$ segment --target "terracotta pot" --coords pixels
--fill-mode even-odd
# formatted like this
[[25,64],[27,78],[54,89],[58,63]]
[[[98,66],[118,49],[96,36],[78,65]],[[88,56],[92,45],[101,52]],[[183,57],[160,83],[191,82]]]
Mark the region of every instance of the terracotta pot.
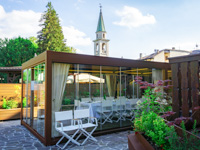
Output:
[[139,133],[135,134],[134,132],[133,134],[129,134],[128,137],[128,144],[129,150],[154,150],[154,149],[144,137]]

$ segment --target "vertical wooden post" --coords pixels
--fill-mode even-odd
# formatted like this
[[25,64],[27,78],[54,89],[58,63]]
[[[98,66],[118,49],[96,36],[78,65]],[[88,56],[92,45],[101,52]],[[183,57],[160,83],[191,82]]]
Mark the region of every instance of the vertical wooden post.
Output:
[[176,64],[172,64],[171,66],[172,70],[172,74],[173,88],[172,104],[172,108],[174,112],[175,112],[177,113],[173,116],[175,117],[179,117],[180,112],[178,111],[180,111],[179,106],[180,97],[179,96],[179,82],[178,77],[179,67],[177,62]]
[[[34,115],[34,89],[31,89],[31,93],[30,106],[30,126],[33,127]],[[34,68],[31,68],[31,85],[33,80],[34,82]]]
[[182,103],[182,116],[187,117],[189,117],[189,110],[188,95],[188,62],[182,62],[181,65],[181,87]]
[[[197,61],[194,61],[190,62],[191,80],[191,85],[192,101],[192,111],[194,114],[194,107],[199,106],[199,98],[198,100],[199,94],[199,62]],[[199,113],[195,115],[193,119],[196,119],[198,124],[200,123],[200,115]]]
[[51,145],[51,138],[52,140],[51,136],[52,120],[52,101],[51,103],[52,95],[52,61],[51,56],[52,56],[50,52],[48,51],[46,51],[45,62],[45,145]]

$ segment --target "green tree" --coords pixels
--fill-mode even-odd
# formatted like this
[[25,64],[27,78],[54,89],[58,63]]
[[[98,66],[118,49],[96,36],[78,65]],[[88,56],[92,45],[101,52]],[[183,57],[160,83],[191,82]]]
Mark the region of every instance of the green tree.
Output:
[[32,36],[33,37],[29,37],[29,40],[33,43],[34,47],[38,48],[37,40],[39,40],[37,38]]
[[74,49],[66,46],[64,37],[58,16],[56,13],[56,12],[51,3],[52,2],[48,2],[47,6],[47,11],[45,11],[41,18],[40,22],[41,22],[40,26],[42,26],[42,30],[38,32],[38,47],[39,45],[38,53],[41,53],[47,50],[51,50],[61,52],[74,52]]
[[29,39],[21,38],[23,37],[17,37],[19,38],[9,39],[3,39],[5,40],[0,39],[0,66],[6,67],[15,66],[20,66],[26,61],[34,57],[34,53],[35,54],[37,50],[37,46],[32,43]]

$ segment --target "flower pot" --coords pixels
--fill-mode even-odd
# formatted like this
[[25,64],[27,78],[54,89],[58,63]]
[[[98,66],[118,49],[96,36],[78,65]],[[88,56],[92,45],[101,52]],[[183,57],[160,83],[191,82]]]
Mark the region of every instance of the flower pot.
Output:
[[154,149],[144,137],[139,133],[135,134],[134,132],[133,134],[129,134],[128,137],[128,144],[129,150],[154,150]]

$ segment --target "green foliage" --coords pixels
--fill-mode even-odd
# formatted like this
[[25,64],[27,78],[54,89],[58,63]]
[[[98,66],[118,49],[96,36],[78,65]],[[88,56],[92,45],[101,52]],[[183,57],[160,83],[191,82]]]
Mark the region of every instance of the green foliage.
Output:
[[166,102],[164,103],[160,101],[159,103],[158,99],[164,99],[163,96],[164,98],[163,92],[159,91],[161,92],[156,92],[155,89],[150,88],[152,87],[146,87],[148,88],[144,90],[143,97],[143,102],[138,103],[137,107],[139,108],[136,110],[135,111],[135,116],[138,117],[140,116],[142,112],[146,114],[148,114],[150,112],[155,112],[157,114],[163,113],[167,111],[170,111],[172,109],[171,105]]
[[166,148],[169,144],[169,143],[166,139],[167,135],[168,136],[170,129],[165,123],[163,119],[155,113],[154,112],[150,112],[147,114],[144,112],[143,112],[141,117],[134,120],[134,123],[135,131],[145,132],[145,136],[146,135],[152,139],[156,144],[158,146],[164,145],[163,146],[163,148]]
[[5,109],[11,109],[19,107],[18,106],[18,102],[14,100],[8,100],[7,103],[7,108]]
[[189,137],[187,137],[187,134],[185,128],[184,122],[181,123],[181,126],[183,130],[182,129],[183,133],[183,138],[180,138],[175,131],[174,127],[172,125],[171,129],[169,133],[168,140],[170,144],[169,145],[168,149],[171,150],[193,150],[200,149],[200,143],[199,139],[194,136],[193,135],[199,136],[198,135],[198,131],[196,129],[196,119],[193,126],[193,128],[192,135]]
[[29,39],[32,43],[34,46],[34,47],[38,48],[37,40],[39,40],[35,37],[29,37]]
[[66,98],[65,98],[62,103],[64,105],[70,105],[71,104],[71,100]]
[[5,40],[0,39],[0,66],[4,66],[8,67],[13,66],[20,66],[26,61],[34,57],[35,52],[36,54],[37,48],[30,40],[20,37],[12,39],[3,39]]
[[25,96],[23,99],[22,106],[23,108],[26,107],[26,101],[27,103],[26,98]]
[[7,102],[5,98],[3,98],[3,103],[2,108],[6,109],[7,107]]
[[2,108],[7,109],[11,109],[19,107],[18,106],[18,102],[14,100],[6,100],[4,97],[3,102]]
[[95,90],[97,91],[93,93],[93,96],[96,97],[100,96],[100,90],[98,89]]
[[41,22],[40,26],[42,26],[42,30],[39,32],[38,33],[38,47],[39,45],[38,53],[42,53],[43,51],[50,50],[61,52],[71,52],[71,53],[76,51],[74,48],[66,46],[64,36],[62,31],[62,27],[60,26],[60,22],[57,14],[51,3],[52,2],[48,2],[47,6],[47,11],[45,11],[41,18],[40,22]]

